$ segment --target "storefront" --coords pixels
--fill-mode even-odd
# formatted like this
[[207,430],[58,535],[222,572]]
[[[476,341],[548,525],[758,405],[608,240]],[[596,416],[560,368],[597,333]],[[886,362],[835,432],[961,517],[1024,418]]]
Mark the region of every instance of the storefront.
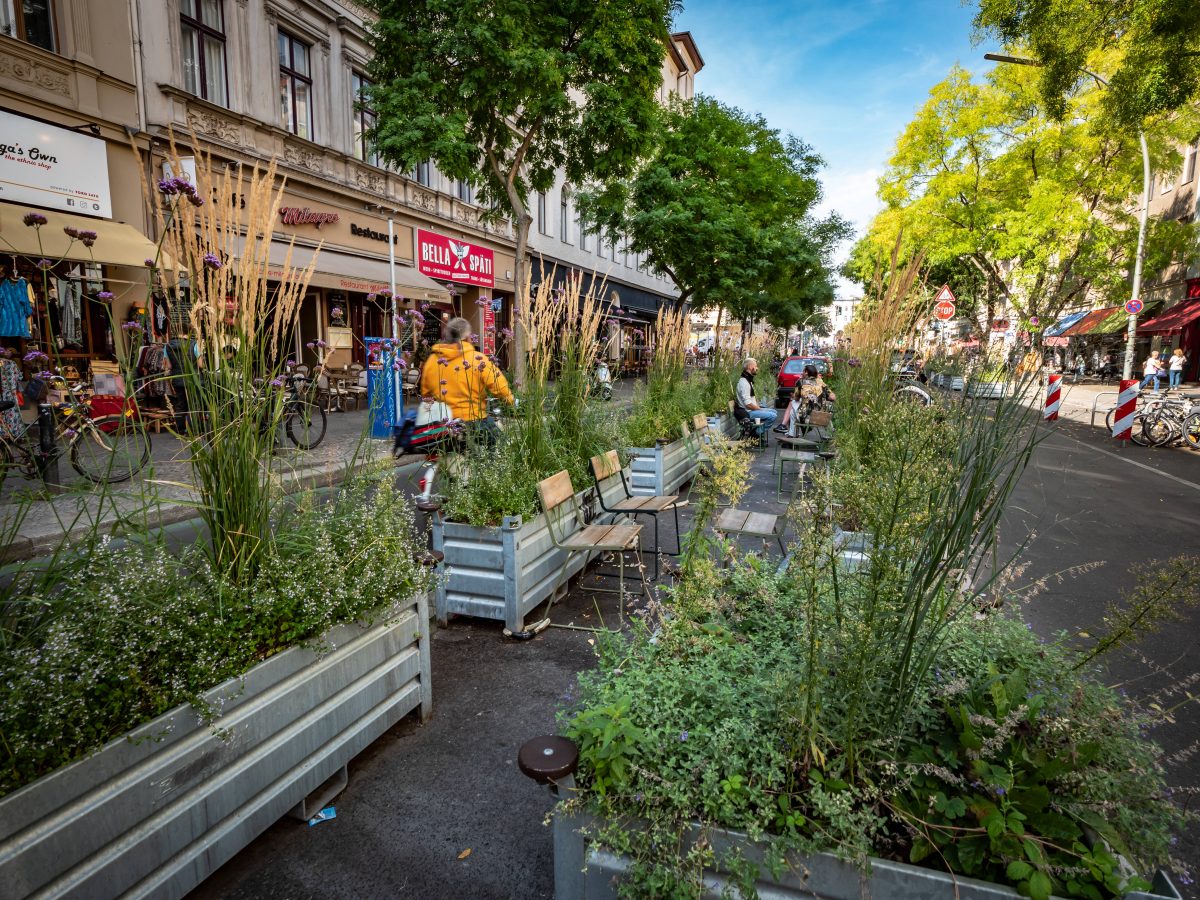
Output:
[[1138,336],[1146,336],[1157,342],[1164,355],[1170,355],[1175,348],[1181,348],[1188,360],[1184,370],[1184,381],[1194,381],[1200,378],[1200,279],[1189,279],[1186,283],[1186,298],[1152,318],[1143,319],[1138,328]]
[[434,303],[431,308],[438,315],[426,319],[426,340],[433,338],[428,331],[453,316],[461,316],[469,322],[478,346],[486,353],[499,355],[502,363],[507,362],[506,342],[501,338],[501,329],[511,328],[513,288],[512,275],[514,257],[501,251],[457,237],[451,237],[419,227],[414,234],[416,266],[419,273],[440,283],[449,294],[449,303]]
[[[104,370],[110,371],[123,335],[112,326],[135,320],[153,335],[146,261],[156,255],[155,245],[134,225],[114,220],[114,197],[120,212],[140,214],[140,190],[129,196],[136,170],[110,169],[109,147],[104,140],[27,117],[0,111],[0,125],[5,135],[0,167],[0,346],[19,359],[37,351],[46,354],[70,379],[90,377],[94,362],[107,361]],[[24,374],[47,367],[46,361],[26,363]]]

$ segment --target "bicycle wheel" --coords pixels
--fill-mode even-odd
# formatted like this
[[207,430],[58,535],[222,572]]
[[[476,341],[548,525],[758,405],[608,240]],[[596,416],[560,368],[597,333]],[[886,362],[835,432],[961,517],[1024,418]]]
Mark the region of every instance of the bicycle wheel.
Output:
[[1200,450],[1200,412],[1194,412],[1187,416],[1183,423],[1182,436],[1184,444],[1191,449],[1196,450]]
[[325,435],[327,425],[326,414],[320,406],[307,400],[300,400],[289,403],[287,412],[286,431],[293,444],[300,449],[310,450],[319,445]]
[[128,480],[141,471],[149,461],[151,452],[150,435],[140,423],[126,416],[114,415],[87,420],[71,444],[70,453],[71,464],[79,474],[98,484],[106,483],[111,484]]
[[1140,431],[1149,445],[1159,447],[1166,445],[1171,441],[1175,433],[1174,427],[1169,417],[1160,413],[1142,418]]
[[929,406],[932,402],[932,397],[920,388],[914,385],[907,385],[894,391],[892,398],[898,401],[918,404],[922,406]]

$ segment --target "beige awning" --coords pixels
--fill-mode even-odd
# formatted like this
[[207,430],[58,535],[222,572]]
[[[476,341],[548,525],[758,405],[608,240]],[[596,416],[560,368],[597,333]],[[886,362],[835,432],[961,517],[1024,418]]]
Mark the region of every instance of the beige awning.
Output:
[[[364,293],[376,293],[389,288],[389,264],[387,260],[341,252],[334,250],[292,246],[290,264],[292,270],[301,270],[307,267],[316,253],[316,265],[309,284],[313,287]],[[396,291],[399,297],[432,301],[450,302],[449,292],[439,284],[410,266],[397,262],[395,269]],[[273,241],[270,249],[268,277],[281,278],[288,251],[288,243]]]
[[[36,260],[43,258],[53,261],[62,259],[111,265],[144,268],[146,259],[155,259],[156,245],[136,228],[124,223],[45,210],[34,210],[14,204],[2,203],[0,207],[0,253],[13,253]],[[97,234],[93,247],[88,248],[78,240],[74,240],[63,231],[67,227]],[[25,225],[23,219],[31,211],[47,218],[47,223],[37,228]]]

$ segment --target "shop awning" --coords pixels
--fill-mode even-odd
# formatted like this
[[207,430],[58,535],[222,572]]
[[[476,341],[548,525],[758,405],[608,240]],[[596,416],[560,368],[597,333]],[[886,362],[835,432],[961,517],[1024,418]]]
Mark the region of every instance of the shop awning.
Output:
[[1061,333],[1061,337],[1076,337],[1090,334],[1120,308],[1114,306],[1089,312],[1076,322]]
[[1162,314],[1139,325],[1138,334],[1151,334],[1170,335],[1177,334],[1190,324],[1200,318],[1200,297],[1186,300],[1172,307]]
[[[267,277],[277,279],[283,276],[285,261],[294,270],[301,270],[307,267],[316,254],[316,265],[309,283],[311,287],[361,293],[376,293],[389,288],[389,261],[325,249],[296,246],[291,247],[290,263],[287,257],[289,246],[286,242],[273,241],[270,248]],[[411,267],[397,262],[395,269],[396,292],[400,297],[450,303],[450,293],[439,284]],[[239,239],[239,252],[245,240]]]
[[1069,339],[1061,336],[1050,336],[1043,339],[1044,346],[1061,347],[1069,346]]
[[[156,245],[137,229],[124,223],[45,210],[35,210],[47,219],[46,224],[36,228],[24,225],[23,216],[32,210],[12,204],[0,204],[0,253],[13,253],[36,260],[42,258],[54,261],[65,258],[74,261],[140,268],[145,268],[145,261],[156,257]],[[98,236],[90,249],[65,234],[64,228],[93,232]]]
[[1044,337],[1054,337],[1062,335],[1066,330],[1075,324],[1086,315],[1088,311],[1081,311],[1068,314],[1060,318],[1056,323],[1045,330]]

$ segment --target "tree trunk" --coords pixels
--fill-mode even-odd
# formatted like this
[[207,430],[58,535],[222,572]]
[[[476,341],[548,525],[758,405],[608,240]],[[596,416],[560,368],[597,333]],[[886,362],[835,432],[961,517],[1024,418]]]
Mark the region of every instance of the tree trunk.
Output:
[[517,235],[513,274],[515,291],[514,320],[513,366],[514,378],[517,387],[523,386],[526,373],[526,354],[528,343],[526,328],[527,324],[523,317],[518,318],[517,314],[524,304],[518,300],[526,289],[526,250],[531,217],[514,193],[509,199],[514,205],[513,211],[516,223]]

